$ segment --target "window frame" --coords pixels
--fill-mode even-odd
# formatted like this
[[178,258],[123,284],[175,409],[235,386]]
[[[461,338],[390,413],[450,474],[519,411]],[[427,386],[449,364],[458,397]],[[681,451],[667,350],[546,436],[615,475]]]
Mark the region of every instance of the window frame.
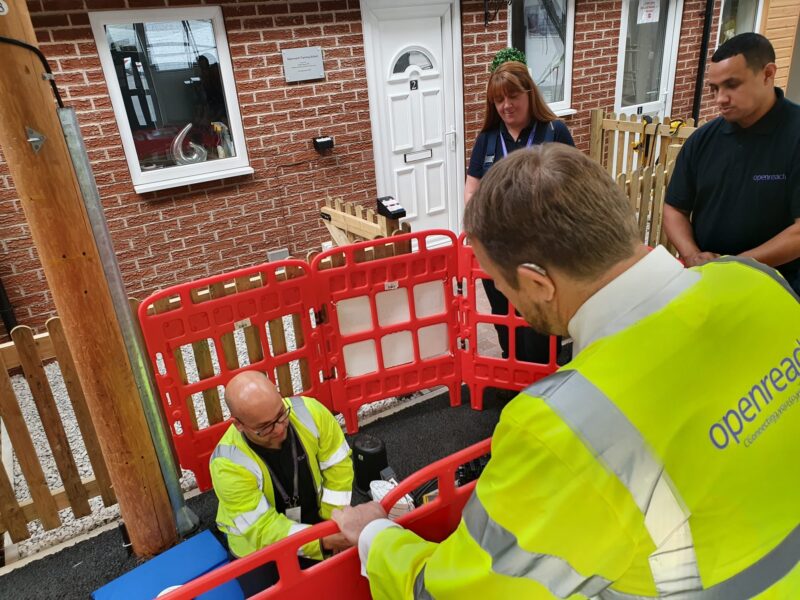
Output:
[[[760,31],[762,22],[764,6],[764,0],[757,0],[757,4],[755,16],[756,16],[752,32],[761,33]],[[731,0],[723,0],[720,4],[720,10],[718,20],[718,24],[715,49],[720,47],[720,41],[723,25],[722,16],[726,3],[733,1]]]
[[[151,9],[89,12],[89,17],[108,92],[112,105],[134,189],[139,194],[226,178],[252,174],[255,170],[250,166],[222,10],[219,6],[208,7],[155,8]],[[106,32],[106,25],[127,25],[135,23],[145,23],[178,21],[207,20],[212,23],[231,136],[237,156],[186,165],[177,165],[151,171],[142,171],[140,164],[111,53]]]
[[[567,5],[565,43],[565,58],[564,63],[565,67],[564,78],[564,99],[560,101],[548,103],[549,108],[558,116],[564,116],[577,113],[572,107],[572,86],[573,64],[574,33],[575,19],[575,0],[565,0]],[[508,9],[508,46],[513,48],[513,11]],[[517,48],[524,53],[526,48]],[[521,0],[523,4],[524,11],[524,0]]]

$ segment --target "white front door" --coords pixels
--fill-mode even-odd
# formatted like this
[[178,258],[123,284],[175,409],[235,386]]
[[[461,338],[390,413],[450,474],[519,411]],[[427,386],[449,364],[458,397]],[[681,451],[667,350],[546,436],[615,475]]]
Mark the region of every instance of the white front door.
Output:
[[657,116],[661,118],[670,113],[673,93],[683,0],[623,0],[622,7],[615,103],[616,113]]
[[365,51],[378,196],[394,196],[405,209],[412,231],[439,228],[459,232],[461,219],[464,175],[463,152],[463,100],[462,96],[460,16],[458,4],[453,1],[430,3],[420,0],[360,0],[364,27]]

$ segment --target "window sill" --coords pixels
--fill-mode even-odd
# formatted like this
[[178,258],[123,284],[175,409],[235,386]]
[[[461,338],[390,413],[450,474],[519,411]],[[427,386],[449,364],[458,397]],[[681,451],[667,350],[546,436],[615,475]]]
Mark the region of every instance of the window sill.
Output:
[[220,171],[216,171],[189,176],[169,179],[155,182],[134,185],[134,189],[136,193],[140,194],[189,185],[215,180],[254,174],[254,169],[248,166]]
[[571,108],[563,108],[561,109],[555,110],[553,111],[556,115],[560,117],[572,115],[577,114],[578,110]]

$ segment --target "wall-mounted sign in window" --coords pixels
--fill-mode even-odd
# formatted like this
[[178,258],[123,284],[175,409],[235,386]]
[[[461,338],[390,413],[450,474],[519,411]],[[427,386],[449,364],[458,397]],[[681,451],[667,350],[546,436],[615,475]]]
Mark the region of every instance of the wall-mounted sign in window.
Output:
[[303,81],[323,79],[325,75],[324,71],[322,50],[321,47],[305,47],[282,50],[284,72],[284,76],[287,83]]
[[253,173],[248,162],[226,37],[220,8],[163,9],[92,13],[90,17],[135,190],[141,193],[221,178]]

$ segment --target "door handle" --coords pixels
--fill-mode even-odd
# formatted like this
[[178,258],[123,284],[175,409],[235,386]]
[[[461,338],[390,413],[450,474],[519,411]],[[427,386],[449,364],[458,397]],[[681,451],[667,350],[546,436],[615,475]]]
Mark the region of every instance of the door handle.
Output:
[[446,133],[445,136],[448,140],[448,148],[451,152],[456,150],[456,137],[457,133],[454,129]]

